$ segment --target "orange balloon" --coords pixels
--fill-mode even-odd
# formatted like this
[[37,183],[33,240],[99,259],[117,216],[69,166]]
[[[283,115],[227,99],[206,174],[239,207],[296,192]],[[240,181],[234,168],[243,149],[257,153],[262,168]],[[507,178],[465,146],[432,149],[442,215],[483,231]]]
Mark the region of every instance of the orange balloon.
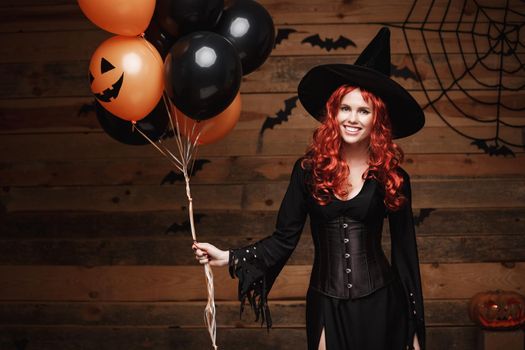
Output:
[[164,88],[163,62],[158,52],[148,41],[141,37],[114,36],[103,42],[92,55],[89,68],[89,74],[91,91],[106,110],[125,120],[136,121],[145,117],[154,109],[162,96]]
[[105,30],[116,34],[130,36],[135,36],[143,33],[148,26],[154,13],[155,5],[155,0],[78,0],[78,4],[85,15],[96,25]]
[[175,105],[171,104],[171,110],[172,118],[176,118],[180,132],[194,142],[200,131],[200,135],[197,141],[199,145],[211,144],[225,137],[235,126],[240,118],[241,110],[241,96],[239,92],[229,106],[224,111],[209,119],[198,121],[190,118],[177,109]]

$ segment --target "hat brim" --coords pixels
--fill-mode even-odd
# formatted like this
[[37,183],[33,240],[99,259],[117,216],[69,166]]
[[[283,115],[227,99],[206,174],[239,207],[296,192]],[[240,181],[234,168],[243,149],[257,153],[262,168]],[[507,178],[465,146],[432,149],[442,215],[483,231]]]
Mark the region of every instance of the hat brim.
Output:
[[380,72],[364,66],[345,64],[328,64],[314,67],[303,77],[298,86],[298,96],[304,108],[316,119],[321,121],[325,114],[325,104],[334,91],[342,85],[350,85],[362,88],[381,98],[387,107],[392,126],[392,135],[393,139],[406,137],[415,133],[422,129],[425,123],[425,117],[423,111],[415,99],[399,84]]

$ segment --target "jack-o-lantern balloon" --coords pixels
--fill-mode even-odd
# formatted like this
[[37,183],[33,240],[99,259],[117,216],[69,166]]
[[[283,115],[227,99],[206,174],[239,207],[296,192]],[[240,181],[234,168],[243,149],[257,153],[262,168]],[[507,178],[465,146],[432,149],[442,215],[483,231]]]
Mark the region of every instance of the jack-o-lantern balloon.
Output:
[[103,42],[92,55],[89,68],[89,77],[91,90],[98,102],[108,111],[124,120],[137,121],[148,115],[155,107],[161,98],[164,88],[163,62],[157,50],[148,41],[141,37],[114,36]]

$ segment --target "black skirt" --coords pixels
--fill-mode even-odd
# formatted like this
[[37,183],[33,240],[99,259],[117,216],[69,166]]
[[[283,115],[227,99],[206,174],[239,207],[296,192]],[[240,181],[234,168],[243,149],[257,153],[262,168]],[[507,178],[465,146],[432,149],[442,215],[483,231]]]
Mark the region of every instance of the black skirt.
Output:
[[308,350],[318,350],[322,329],[325,328],[326,350],[404,350],[409,343],[406,338],[407,330],[407,307],[401,282],[397,278],[387,285],[367,296],[355,299],[339,299],[328,296],[310,287],[307,292],[306,305],[306,323]]

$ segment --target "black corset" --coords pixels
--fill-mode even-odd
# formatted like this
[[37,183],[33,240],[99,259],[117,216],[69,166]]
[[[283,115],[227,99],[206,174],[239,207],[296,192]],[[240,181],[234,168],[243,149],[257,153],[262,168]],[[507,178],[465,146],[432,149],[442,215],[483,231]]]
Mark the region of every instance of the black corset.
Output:
[[389,263],[382,249],[381,243],[382,223],[372,232],[368,232],[365,223],[345,216],[341,216],[336,219],[312,226],[312,235],[315,247],[315,257],[310,280],[310,286],[327,295],[341,299],[357,298],[367,295],[391,282],[394,276]]

